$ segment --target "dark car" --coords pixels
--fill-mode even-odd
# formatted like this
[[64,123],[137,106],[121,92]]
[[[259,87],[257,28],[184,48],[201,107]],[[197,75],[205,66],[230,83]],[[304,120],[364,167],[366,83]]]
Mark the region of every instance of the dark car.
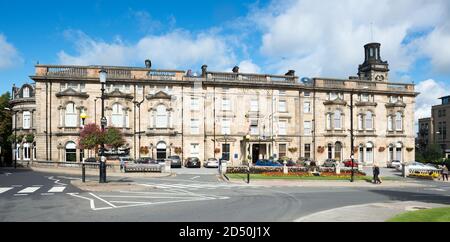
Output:
[[325,167],[335,167],[337,163],[338,162],[334,159],[327,159],[323,164],[322,166]]
[[[296,162],[292,160],[286,160],[286,164],[286,166],[291,167],[295,166],[299,166],[300,165]],[[280,160],[282,159],[276,161],[282,165],[284,165],[284,162],[285,160]]]
[[266,159],[261,159],[257,161],[255,165],[258,166],[284,166],[278,162],[278,161]]
[[196,157],[190,157],[186,159],[185,166],[188,168],[199,168],[201,167],[201,163],[199,159]]
[[[351,167],[352,165],[351,163],[352,161],[351,159],[346,159],[345,161],[344,159],[343,165],[344,163],[345,167]],[[358,167],[358,163],[359,164],[357,159],[353,159],[353,168],[354,167]]]
[[86,158],[85,161],[86,162],[98,162],[95,157],[88,157],[90,158]]
[[171,160],[171,168],[181,168],[182,166],[182,164],[180,156],[169,156],[168,159]]

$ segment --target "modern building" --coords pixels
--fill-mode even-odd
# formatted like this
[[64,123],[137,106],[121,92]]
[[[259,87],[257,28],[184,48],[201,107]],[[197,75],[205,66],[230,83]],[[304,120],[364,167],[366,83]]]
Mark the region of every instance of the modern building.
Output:
[[[100,123],[101,113],[101,86],[98,73],[103,67],[107,72],[105,111],[108,125],[118,127],[124,135],[128,144],[119,151],[132,157],[149,156],[161,158],[178,153],[183,159],[194,156],[204,160],[211,157],[228,159],[234,166],[247,161],[254,162],[258,159],[273,157],[307,158],[316,160],[320,163],[329,158],[340,160],[351,158],[350,124],[353,120],[355,158],[369,165],[377,163],[383,165],[389,160],[396,159],[407,161],[414,161],[414,106],[416,94],[413,84],[389,82],[387,62],[381,60],[379,43],[371,43],[364,46],[365,59],[358,69],[358,75],[347,79],[325,78],[298,78],[292,70],[282,75],[240,73],[238,67],[233,68],[233,72],[210,72],[206,65],[202,66],[202,74],[198,76],[192,75],[192,71],[152,69],[149,60],[144,67],[36,65],[36,73],[30,77],[35,81],[36,105],[35,115],[37,158],[41,160],[64,161],[79,161],[94,154],[78,148],[79,133],[83,125],[82,117],[87,116],[83,123]],[[353,107],[353,118],[349,113]]]
[[13,135],[15,135],[12,140],[13,148],[13,160],[24,161],[31,161],[37,159],[36,140],[35,141],[37,127],[35,93],[35,84],[25,84],[20,87],[12,86],[12,93],[10,103],[13,112],[12,121]]
[[[447,128],[450,123],[450,96],[446,96],[439,98],[442,104],[438,105],[432,106],[431,111],[431,117],[429,118],[419,119],[419,125],[418,142],[420,146],[426,144],[422,148],[427,144],[434,143],[440,145],[446,156],[446,157],[450,157],[450,138],[447,134]],[[446,114],[449,113],[449,115]]]

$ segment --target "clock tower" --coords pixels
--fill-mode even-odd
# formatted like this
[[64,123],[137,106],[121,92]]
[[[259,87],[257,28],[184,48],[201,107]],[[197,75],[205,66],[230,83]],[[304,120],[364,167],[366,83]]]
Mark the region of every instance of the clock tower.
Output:
[[365,60],[363,64],[359,65],[358,72],[359,79],[364,80],[369,80],[381,82],[386,82],[388,79],[388,74],[389,70],[387,61],[382,61],[380,55],[380,49],[381,43],[369,43],[364,46],[365,52]]

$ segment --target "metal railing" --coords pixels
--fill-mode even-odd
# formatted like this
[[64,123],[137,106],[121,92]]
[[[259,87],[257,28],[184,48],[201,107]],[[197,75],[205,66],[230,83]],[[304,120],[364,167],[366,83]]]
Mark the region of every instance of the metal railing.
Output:
[[48,66],[46,75],[49,76],[68,77],[87,77],[88,75],[87,68],[83,67],[74,67],[64,66],[60,66],[58,67],[49,67]]

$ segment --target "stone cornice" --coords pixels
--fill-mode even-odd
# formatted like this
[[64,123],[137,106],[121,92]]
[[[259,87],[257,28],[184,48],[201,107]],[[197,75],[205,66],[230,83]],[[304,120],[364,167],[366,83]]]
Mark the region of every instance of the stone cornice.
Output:
[[83,98],[87,98],[90,96],[85,92],[80,92],[75,90],[71,88],[69,88],[61,92],[56,93],[55,96],[57,97],[70,96]]

